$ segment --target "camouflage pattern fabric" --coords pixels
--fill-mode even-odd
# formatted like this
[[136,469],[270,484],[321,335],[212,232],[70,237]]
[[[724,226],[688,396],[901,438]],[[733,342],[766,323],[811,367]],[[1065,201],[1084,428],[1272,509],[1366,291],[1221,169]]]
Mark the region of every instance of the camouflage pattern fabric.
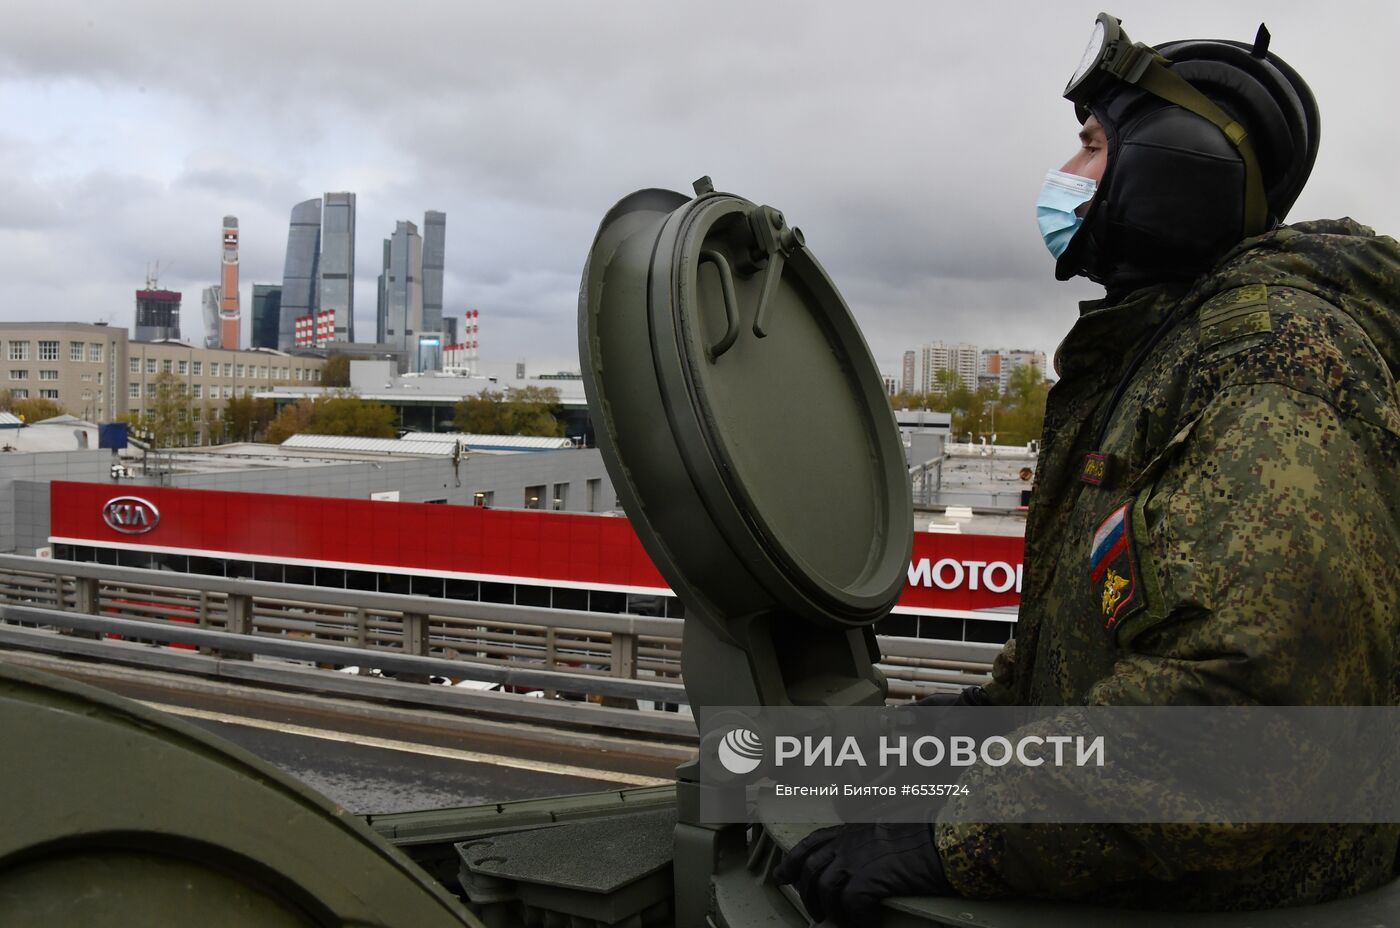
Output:
[[[998,703],[1036,705],[1400,705],[1400,245],[1348,219],[1285,227],[1241,243],[1212,273],[1189,287],[1148,288],[1115,304],[1089,303],[1059,350],[1026,536],[1026,580],[1017,635],[998,659],[989,693]],[[981,825],[942,822],[934,829],[951,884],[968,896],[1028,895],[1168,908],[1241,909],[1309,903],[1362,892],[1392,879],[1400,825]],[[975,772],[982,797],[1020,807],[1037,800],[1008,768]],[[1144,359],[1114,404],[1111,396],[1145,347]]]

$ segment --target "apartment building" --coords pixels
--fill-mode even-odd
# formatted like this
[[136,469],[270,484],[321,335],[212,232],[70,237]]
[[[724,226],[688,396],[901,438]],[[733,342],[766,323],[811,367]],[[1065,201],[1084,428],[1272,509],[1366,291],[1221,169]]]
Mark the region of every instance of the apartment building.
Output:
[[96,422],[113,420],[126,411],[126,390],[123,375],[127,365],[128,330],[100,323],[26,322],[0,322],[0,390],[9,390],[16,399],[43,398],[57,402],[73,415]]
[[1005,392],[1011,373],[1019,367],[1033,367],[1043,377],[1047,370],[1047,361],[1045,352],[1019,349],[986,349],[981,352],[982,358],[979,381],[993,384],[1001,394]]
[[980,351],[976,346],[963,343],[951,345],[940,341],[920,346],[920,362],[918,366],[921,374],[921,393],[943,393],[944,386],[937,373],[944,370],[952,372],[969,391],[976,391],[978,384],[978,373],[981,361]]
[[220,417],[230,398],[267,391],[278,385],[320,385],[323,358],[295,356],[272,349],[233,350],[204,348],[183,341],[129,342],[124,369],[126,409],[141,413],[156,396],[156,379],[163,373],[175,374],[189,398],[191,421],[201,433],[205,432],[207,423]]
[[294,356],[271,349],[227,350],[171,340],[145,342],[130,340],[126,329],[99,323],[0,322],[0,389],[9,389],[16,398],[46,398],[61,404],[68,413],[93,422],[114,421],[127,412],[141,413],[155,396],[157,376],[166,372],[178,377],[189,400],[190,418],[203,435],[208,422],[219,417],[230,398],[266,391],[277,385],[320,385],[324,358]]

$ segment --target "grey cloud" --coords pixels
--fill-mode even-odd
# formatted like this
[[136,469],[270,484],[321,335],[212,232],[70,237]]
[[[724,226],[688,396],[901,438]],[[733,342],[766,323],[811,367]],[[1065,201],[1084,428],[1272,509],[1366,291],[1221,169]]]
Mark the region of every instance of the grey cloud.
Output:
[[[1032,221],[1032,203],[1044,171],[1063,163],[1076,126],[1058,92],[1099,8],[1057,4],[900,2],[814,6],[792,2],[452,4],[417,1],[385,5],[253,0],[222,6],[131,0],[116,5],[92,1],[12,9],[0,38],[0,93],[37,111],[33,126],[11,125],[0,139],[0,170],[8,179],[0,220],[0,316],[21,319],[40,295],[80,319],[116,311],[123,322],[146,263],[160,257],[191,306],[218,271],[217,227],[225,212],[241,216],[244,283],[280,280],[288,210],[296,201],[341,188],[358,192],[358,334],[370,334],[380,244],[398,218],[420,222],[425,208],[448,212],[447,310],[482,309],[484,351],[504,357],[571,356],[577,279],[597,222],[613,201],[642,186],[684,190],[703,172],[725,190],[780,207],[798,224],[852,306],[883,367],[912,345],[939,338],[1052,349],[1092,286],[1055,283]],[[1275,48],[1310,78],[1323,105],[1327,132],[1315,179],[1294,212],[1299,217],[1347,212],[1388,232],[1400,228],[1400,201],[1389,194],[1397,129],[1374,114],[1374,88],[1394,84],[1390,42],[1400,30],[1400,6],[1381,0],[1356,3],[1345,15],[1293,0],[1267,7]],[[1160,42],[1185,35],[1253,36],[1257,11],[1199,0],[1170,5],[1121,0],[1117,9],[1134,38]],[[74,110],[42,112],[45,95],[58,93]]]
[[175,193],[186,190],[200,194],[217,196],[234,202],[241,202],[267,209],[276,209],[280,204],[293,202],[300,193],[299,186],[292,177],[281,176],[246,165],[230,163],[224,158],[213,159],[194,157],[171,182],[171,190]]
[[58,223],[59,203],[53,190],[34,177],[42,155],[32,145],[11,135],[0,135],[0,176],[6,179],[6,195],[0,198],[0,230],[33,231],[52,227]]

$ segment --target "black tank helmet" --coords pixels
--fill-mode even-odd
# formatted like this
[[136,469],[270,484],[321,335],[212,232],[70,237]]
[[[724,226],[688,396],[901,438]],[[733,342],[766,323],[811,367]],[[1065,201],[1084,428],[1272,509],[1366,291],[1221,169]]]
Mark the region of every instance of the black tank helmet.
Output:
[[1241,239],[1273,229],[1285,218],[1309,176],[1317,154],[1320,124],[1316,102],[1308,86],[1290,66],[1268,51],[1269,34],[1262,25],[1253,46],[1226,40],[1186,40],[1150,47],[1130,41],[1116,18],[1101,12],[1084,59],[1065,90],[1082,124],[1092,113],[1105,128],[1109,163],[1082,226],[1056,264],[1056,276],[1063,281],[1080,273],[1115,290],[1200,275]]

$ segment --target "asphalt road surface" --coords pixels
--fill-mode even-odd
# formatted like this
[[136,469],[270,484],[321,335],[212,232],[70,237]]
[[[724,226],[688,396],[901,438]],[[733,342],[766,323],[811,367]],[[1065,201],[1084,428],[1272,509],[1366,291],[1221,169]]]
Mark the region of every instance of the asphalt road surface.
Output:
[[330,730],[316,735],[294,726],[260,727],[191,716],[187,720],[238,745],[292,775],[350,811],[359,814],[396,812],[607,790],[635,784],[577,775],[582,769],[541,762],[498,757],[471,751],[469,745],[456,749],[392,742],[385,739],[360,739]]
[[250,686],[39,655],[23,655],[21,661],[86,682],[169,713],[229,741],[281,769],[355,814],[381,814],[612,790],[672,782],[676,764],[691,755],[685,746],[651,746],[626,738],[557,732],[532,724],[475,719],[463,714],[274,691]]

